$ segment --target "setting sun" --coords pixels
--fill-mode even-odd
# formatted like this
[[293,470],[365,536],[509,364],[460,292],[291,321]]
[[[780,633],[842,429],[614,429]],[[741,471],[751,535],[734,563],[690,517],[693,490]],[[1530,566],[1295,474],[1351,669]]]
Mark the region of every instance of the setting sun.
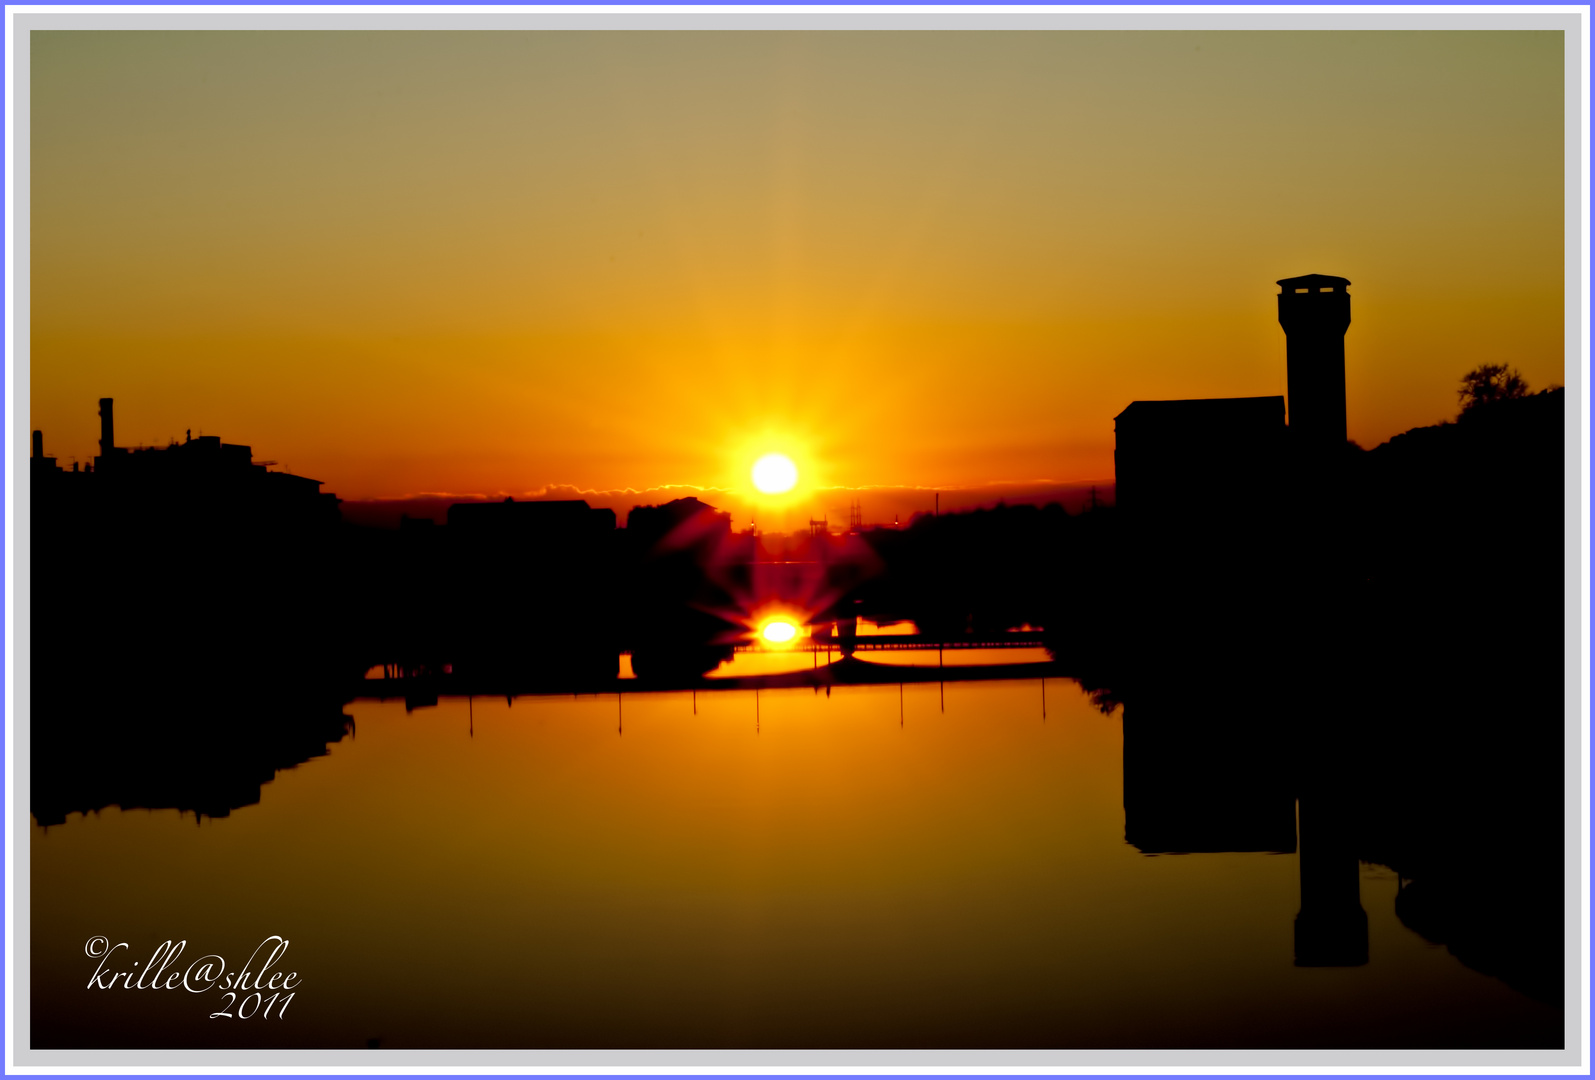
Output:
[[752,479],[755,487],[761,492],[767,494],[780,494],[788,492],[795,486],[798,476],[797,468],[790,458],[781,454],[768,454],[757,460],[752,469]]

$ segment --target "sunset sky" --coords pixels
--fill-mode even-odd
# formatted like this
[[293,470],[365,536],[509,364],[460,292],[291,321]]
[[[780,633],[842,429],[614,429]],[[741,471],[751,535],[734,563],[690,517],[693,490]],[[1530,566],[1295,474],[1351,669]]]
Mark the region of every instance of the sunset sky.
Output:
[[32,422],[60,458],[95,454],[96,398],[116,398],[119,444],[163,443],[190,428],[242,443],[349,500],[433,492],[492,495],[690,485],[746,492],[754,458],[778,450],[799,464],[793,512],[835,502],[820,487],[946,488],[1012,481],[1112,479],[1113,417],[1134,399],[1284,394],[1284,337],[1275,319],[1276,278],[1318,271],[1350,278],[1353,320],[1346,344],[1350,435],[1366,446],[1455,414],[1458,376],[1483,361],[1515,364],[1535,389],[1563,381],[1563,37],[1553,32],[52,32],[32,34]]

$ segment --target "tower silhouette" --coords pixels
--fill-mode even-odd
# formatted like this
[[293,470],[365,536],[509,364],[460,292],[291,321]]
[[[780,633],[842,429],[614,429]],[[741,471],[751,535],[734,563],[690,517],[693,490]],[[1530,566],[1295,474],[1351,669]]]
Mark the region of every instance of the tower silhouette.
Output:
[[110,398],[100,398],[99,403],[99,414],[101,421],[100,454],[100,460],[102,464],[108,465],[115,452],[114,441],[114,400]]
[[1278,319],[1287,337],[1287,402],[1289,431],[1298,450],[1310,453],[1335,453],[1346,441],[1346,418],[1344,336],[1350,322],[1348,279],[1329,275],[1310,274],[1279,280]]

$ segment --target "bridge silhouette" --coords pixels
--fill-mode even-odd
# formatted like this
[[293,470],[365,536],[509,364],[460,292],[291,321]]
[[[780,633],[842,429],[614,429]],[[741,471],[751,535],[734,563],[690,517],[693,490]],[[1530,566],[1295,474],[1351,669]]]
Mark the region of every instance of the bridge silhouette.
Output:
[[[404,699],[409,710],[435,705],[441,697],[510,697],[571,694],[644,693],[656,691],[762,689],[802,686],[858,685],[1058,678],[1070,675],[1063,664],[1051,659],[1005,663],[913,665],[875,663],[856,658],[852,652],[928,651],[966,653],[972,650],[1035,648],[1044,647],[1041,632],[1023,632],[1004,635],[944,638],[927,635],[871,635],[855,639],[816,639],[777,648],[754,641],[738,642],[733,649],[738,655],[815,655],[815,665],[772,674],[678,676],[661,678],[584,677],[547,669],[475,677],[395,664],[384,665],[382,677],[367,677],[349,686],[348,699]],[[819,653],[834,652],[837,658],[819,664]]]

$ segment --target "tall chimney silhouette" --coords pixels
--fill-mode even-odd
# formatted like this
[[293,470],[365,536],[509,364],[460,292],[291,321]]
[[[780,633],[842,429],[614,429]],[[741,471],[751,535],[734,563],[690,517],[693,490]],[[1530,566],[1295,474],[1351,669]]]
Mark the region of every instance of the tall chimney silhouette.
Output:
[[99,402],[99,413],[101,420],[100,455],[102,462],[108,462],[114,453],[114,431],[113,398],[101,398]]
[[1290,438],[1299,450],[1314,453],[1337,453],[1347,439],[1345,389],[1344,335],[1350,323],[1348,279],[1328,275],[1312,274],[1279,280],[1278,319],[1287,337],[1287,409]]
[[34,430],[32,433],[32,457],[42,459],[44,455],[43,450],[43,437],[42,430]]

